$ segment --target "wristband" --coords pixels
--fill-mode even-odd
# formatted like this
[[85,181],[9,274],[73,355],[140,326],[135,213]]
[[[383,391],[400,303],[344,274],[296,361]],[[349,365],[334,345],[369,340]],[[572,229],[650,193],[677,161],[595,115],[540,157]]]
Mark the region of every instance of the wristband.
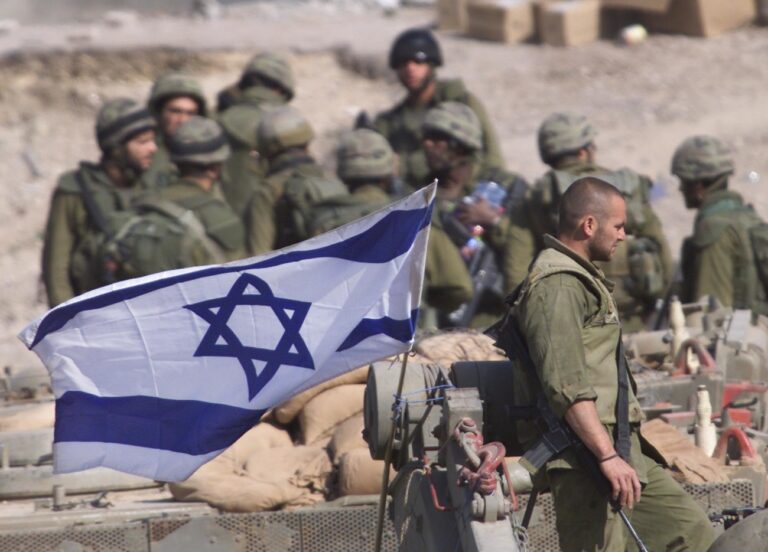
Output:
[[613,459],[618,457],[619,456],[618,453],[614,453],[614,454],[599,460],[600,465],[601,464],[605,462]]

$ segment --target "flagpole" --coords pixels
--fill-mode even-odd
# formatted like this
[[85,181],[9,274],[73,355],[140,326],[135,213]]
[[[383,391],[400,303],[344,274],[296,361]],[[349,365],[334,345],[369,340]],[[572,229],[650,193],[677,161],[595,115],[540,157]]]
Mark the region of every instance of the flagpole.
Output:
[[[385,452],[384,464],[384,468],[382,476],[382,487],[379,500],[378,511],[377,530],[374,552],[381,552],[382,541],[383,537],[383,530],[386,499],[389,483],[390,468],[392,461],[392,452],[397,420],[393,419]],[[399,401],[402,393],[407,363],[410,352],[410,349],[405,352],[401,367],[395,401]]]

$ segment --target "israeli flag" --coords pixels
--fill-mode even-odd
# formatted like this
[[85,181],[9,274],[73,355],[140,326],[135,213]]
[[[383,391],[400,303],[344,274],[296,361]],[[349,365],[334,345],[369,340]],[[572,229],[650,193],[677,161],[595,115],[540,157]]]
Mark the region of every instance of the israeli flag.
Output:
[[436,187],[435,183],[366,217],[305,242],[262,256],[227,264],[171,271],[123,282],[95,290],[57,306],[22,331],[19,338],[40,357],[50,371],[56,400],[54,467],[58,474],[102,466],[163,481],[183,480],[238,439],[259,420],[264,412],[303,390],[372,361],[408,350],[412,344],[422,287],[428,235]]

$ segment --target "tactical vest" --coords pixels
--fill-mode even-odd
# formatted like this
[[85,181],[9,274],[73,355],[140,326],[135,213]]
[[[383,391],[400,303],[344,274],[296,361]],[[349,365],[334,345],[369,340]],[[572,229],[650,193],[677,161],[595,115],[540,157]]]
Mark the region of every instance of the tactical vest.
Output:
[[691,274],[696,255],[702,250],[719,240],[725,231],[732,230],[737,237],[738,245],[731,253],[731,261],[734,267],[733,296],[733,307],[737,309],[751,309],[760,314],[768,314],[768,225],[761,220],[751,205],[745,205],[738,195],[728,193],[724,198],[705,206],[699,210],[694,225],[694,235],[688,239],[683,249],[683,273],[687,275]]
[[[349,195],[348,189],[338,178],[325,172],[309,158],[305,157],[293,160],[286,168],[291,172],[283,182],[281,191],[277,194],[279,198],[275,206],[275,217],[277,225],[277,248],[288,246],[312,237],[311,221],[313,216],[312,211],[317,204],[338,196]],[[281,167],[276,170],[285,169]]]
[[[585,322],[581,330],[581,338],[585,354],[587,380],[597,394],[595,404],[600,421],[606,425],[616,424],[615,410],[618,391],[617,349],[621,331],[617,308],[611,293],[604,283],[575,260],[557,250],[550,248],[544,250],[537,258],[518,293],[512,309],[519,309],[521,303],[527,300],[540,282],[556,274],[568,274],[577,278],[598,300],[598,308]],[[534,405],[538,390],[533,390],[524,369],[515,369],[515,405]],[[636,384],[629,373],[630,384],[629,405],[629,422],[638,423],[643,419],[642,410],[636,398]],[[523,422],[518,424],[520,437],[523,442],[530,442],[540,436],[540,429],[529,423]],[[553,337],[552,347],[556,347],[558,335]]]
[[336,228],[372,213],[386,206],[389,201],[367,201],[354,195],[345,194],[323,200],[316,204],[309,214],[307,225],[307,230],[310,236],[318,235]]

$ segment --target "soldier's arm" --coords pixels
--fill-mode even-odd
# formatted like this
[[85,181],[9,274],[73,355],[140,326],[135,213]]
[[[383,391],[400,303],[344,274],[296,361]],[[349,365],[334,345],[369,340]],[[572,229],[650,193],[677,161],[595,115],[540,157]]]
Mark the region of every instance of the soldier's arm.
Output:
[[477,97],[470,93],[468,93],[467,103],[477,115],[482,127],[484,152],[485,155],[484,160],[486,165],[495,167],[504,168],[505,165],[500,143],[497,134],[483,105]]
[[56,192],[52,199],[45,232],[42,262],[43,279],[47,294],[49,307],[53,307],[76,296],[69,275],[71,256],[77,241],[76,228],[77,211],[80,198],[75,194]]
[[429,305],[447,313],[453,311],[472,298],[473,288],[472,281],[465,264],[456,247],[447,235],[440,229],[433,225],[430,231],[427,254],[425,276],[426,300]]
[[738,239],[733,230],[729,229],[721,233],[718,239],[697,251],[694,270],[694,281],[684,285],[692,285],[694,290],[692,297],[697,299],[704,295],[711,295],[718,299],[724,306],[733,306],[734,291],[734,279],[736,275],[736,268],[733,261],[733,252],[738,250],[739,246]]
[[521,310],[520,329],[527,344],[531,358],[537,369],[544,393],[556,414],[561,418],[574,403],[585,400],[594,401],[598,397],[587,375],[586,356],[581,333],[585,320],[589,315],[589,294],[577,277],[569,274],[556,274],[545,278],[534,286]]
[[246,247],[249,255],[259,255],[273,250],[277,234],[274,207],[274,198],[267,188],[263,188],[256,191],[253,195],[246,210],[244,217],[246,238]]

